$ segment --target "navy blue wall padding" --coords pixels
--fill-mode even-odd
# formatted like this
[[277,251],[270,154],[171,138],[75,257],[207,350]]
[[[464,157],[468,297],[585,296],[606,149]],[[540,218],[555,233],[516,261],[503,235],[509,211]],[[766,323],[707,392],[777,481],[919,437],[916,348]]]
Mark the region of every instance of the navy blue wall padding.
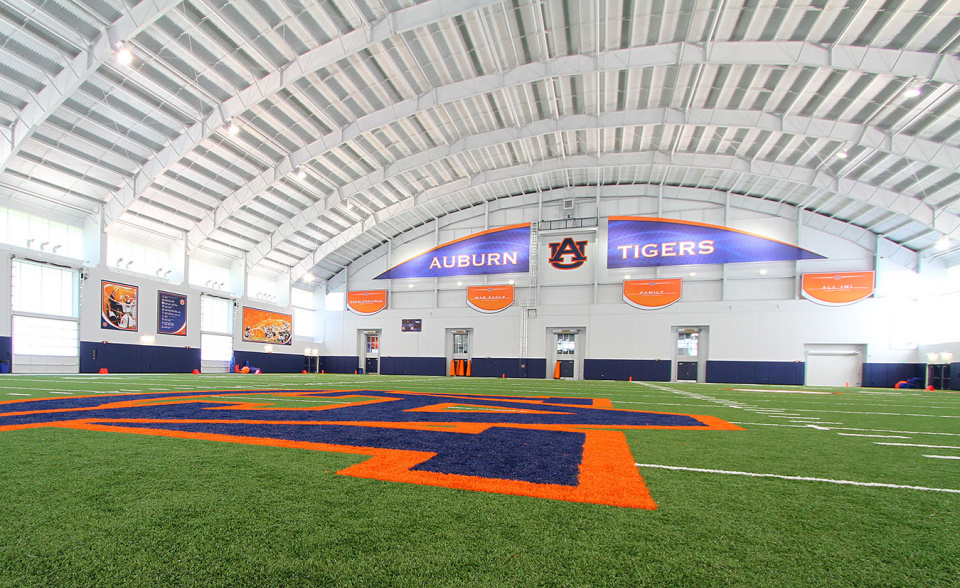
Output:
[[359,356],[321,356],[319,359],[319,369],[327,373],[354,374],[358,369],[360,360]]
[[241,368],[249,363],[250,366],[261,369],[263,373],[301,373],[305,368],[305,359],[303,355],[269,353],[245,351],[235,351],[234,355],[236,362]]
[[672,362],[668,360],[611,359],[585,359],[583,379],[588,380],[628,380],[632,378],[639,381],[671,381],[671,368]]
[[954,390],[960,390],[960,363],[950,363],[950,382],[949,389]]
[[742,361],[730,361],[708,360],[706,364],[706,382],[711,383],[793,385],[803,385],[805,378],[805,362]]
[[446,375],[446,359],[442,357],[389,357],[385,356],[380,358],[380,373],[384,375],[408,375],[431,376],[442,376]]
[[97,373],[101,368],[105,368],[111,373],[189,373],[200,368],[200,356],[201,352],[200,348],[169,347],[148,345],[92,342],[80,341],[80,373]]
[[900,381],[907,381],[911,378],[918,377],[922,382],[926,380],[926,364],[922,363],[863,363],[862,387],[869,387],[892,388]]
[[546,375],[546,359],[540,358],[472,358],[471,373],[473,377],[516,378],[525,378],[544,379]]
[[12,357],[12,337],[4,337],[0,336],[0,361],[5,361],[10,362]]

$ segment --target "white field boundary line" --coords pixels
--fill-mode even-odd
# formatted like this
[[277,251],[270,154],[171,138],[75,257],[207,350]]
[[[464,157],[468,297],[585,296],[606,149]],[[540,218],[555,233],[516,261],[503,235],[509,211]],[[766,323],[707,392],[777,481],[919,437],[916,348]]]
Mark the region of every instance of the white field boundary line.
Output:
[[933,455],[924,455],[924,457],[931,458],[943,459],[947,459],[960,460],[960,456],[953,456]]
[[[873,487],[954,493],[960,494],[960,489],[950,489],[882,483],[868,482],[862,482],[798,476],[792,476],[735,471],[685,467],[654,464],[644,464],[636,463],[636,467],[663,469],[678,471],[684,471],[730,475],[736,475],[753,477],[783,479],[788,480],[818,482],[867,487]],[[947,457],[954,459],[960,459],[960,457]],[[943,456],[925,456],[929,457],[945,457]]]
[[936,445],[914,444],[901,443],[883,442],[874,442],[878,445],[911,447],[930,448],[957,449],[960,450],[960,446],[944,446]]
[[960,436],[960,433],[932,432],[904,431],[894,430],[884,430],[866,429],[846,427],[828,427],[820,426],[831,423],[803,424],[795,424],[791,425],[776,423],[754,423],[734,421],[728,421],[734,424],[748,426],[768,426],[798,428],[814,428],[820,430],[830,430],[861,431],[885,433],[893,433],[923,435]]

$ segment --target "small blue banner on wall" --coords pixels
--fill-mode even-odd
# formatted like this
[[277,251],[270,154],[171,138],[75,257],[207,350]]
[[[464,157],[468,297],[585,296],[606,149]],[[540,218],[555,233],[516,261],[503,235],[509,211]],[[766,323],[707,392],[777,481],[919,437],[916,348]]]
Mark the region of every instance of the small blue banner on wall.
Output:
[[393,267],[379,275],[374,279],[424,278],[511,273],[524,273],[529,271],[530,241],[530,224],[526,223],[481,232],[443,244]]
[[822,259],[820,255],[787,243],[738,230],[720,226],[694,222],[658,218],[613,216],[608,219],[608,245],[607,268],[620,268],[702,264],[718,264],[747,262]]
[[158,291],[158,325],[157,330],[158,334],[165,334],[186,336],[187,332],[187,296],[182,294],[178,294],[162,291]]

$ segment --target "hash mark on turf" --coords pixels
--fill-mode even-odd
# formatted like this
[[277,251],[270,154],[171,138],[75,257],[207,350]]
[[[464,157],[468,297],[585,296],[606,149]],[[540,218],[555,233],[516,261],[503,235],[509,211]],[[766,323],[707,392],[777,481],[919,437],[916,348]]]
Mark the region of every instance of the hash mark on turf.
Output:
[[874,442],[878,445],[911,447],[932,448],[956,449],[960,449],[960,447],[952,446],[927,445],[921,444],[892,443],[881,442]]
[[954,456],[932,455],[924,455],[924,457],[930,458],[947,459],[960,460],[960,456]]

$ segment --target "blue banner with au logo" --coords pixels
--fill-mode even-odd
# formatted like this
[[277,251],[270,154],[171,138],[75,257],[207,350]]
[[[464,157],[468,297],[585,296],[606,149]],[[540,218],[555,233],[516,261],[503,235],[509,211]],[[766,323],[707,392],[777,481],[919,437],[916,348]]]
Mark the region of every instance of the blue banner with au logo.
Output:
[[441,277],[511,273],[529,272],[530,241],[530,224],[526,223],[481,232],[443,244],[391,268],[379,275],[374,279],[391,279]]
[[608,218],[608,245],[607,268],[622,268],[698,264],[719,264],[745,262],[822,259],[822,256],[790,244],[730,228],[688,221],[645,217],[623,217],[616,216]]

